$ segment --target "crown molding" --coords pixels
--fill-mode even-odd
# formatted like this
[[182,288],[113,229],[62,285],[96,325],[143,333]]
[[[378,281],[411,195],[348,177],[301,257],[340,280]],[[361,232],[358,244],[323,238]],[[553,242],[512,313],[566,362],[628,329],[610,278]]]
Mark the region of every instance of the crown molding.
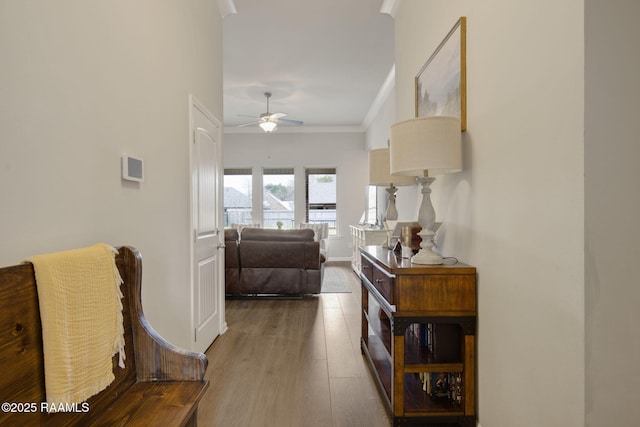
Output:
[[402,0],[383,0],[383,3],[381,7],[380,12],[384,14],[388,14],[393,18],[395,18],[395,16]]
[[[274,134],[281,133],[307,134],[310,133],[365,133],[365,128],[361,126],[311,126],[289,127],[282,126],[277,128],[277,130],[273,132]],[[266,133],[257,126],[255,127],[244,127],[240,128],[231,126],[225,126],[223,130],[224,134],[247,134]]]
[[221,16],[223,19],[232,14],[236,14],[237,12],[234,2],[234,0],[217,0],[218,5]]

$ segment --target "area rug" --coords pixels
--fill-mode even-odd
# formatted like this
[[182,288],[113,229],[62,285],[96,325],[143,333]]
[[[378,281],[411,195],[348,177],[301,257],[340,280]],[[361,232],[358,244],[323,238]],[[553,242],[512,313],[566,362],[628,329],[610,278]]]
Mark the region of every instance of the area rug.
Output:
[[351,264],[348,262],[328,262],[324,268],[324,275],[321,289],[321,293],[351,293],[350,282],[351,281],[357,280],[351,268]]

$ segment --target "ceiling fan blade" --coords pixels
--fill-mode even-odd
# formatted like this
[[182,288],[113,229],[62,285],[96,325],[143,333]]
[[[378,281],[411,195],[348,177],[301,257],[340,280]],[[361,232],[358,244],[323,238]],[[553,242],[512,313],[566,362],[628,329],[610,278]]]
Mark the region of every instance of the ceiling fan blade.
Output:
[[303,123],[302,121],[287,119],[278,119],[278,123],[289,124],[287,125],[298,126],[303,125]]
[[250,122],[238,125],[235,127],[244,127],[252,125],[256,125],[259,123],[254,121],[252,122]]
[[257,119],[261,117],[260,116],[250,115],[243,115],[239,114],[236,116],[241,117],[246,117],[253,118]]
[[271,119],[279,119],[286,116],[286,114],[284,113],[273,113],[268,117]]

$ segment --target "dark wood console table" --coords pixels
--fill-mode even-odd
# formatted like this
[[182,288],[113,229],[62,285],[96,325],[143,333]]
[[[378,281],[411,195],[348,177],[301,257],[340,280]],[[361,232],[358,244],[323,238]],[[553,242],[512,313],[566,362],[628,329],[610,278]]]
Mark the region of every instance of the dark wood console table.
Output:
[[477,308],[476,295],[476,268],[460,263],[449,265],[419,265],[398,257],[392,251],[378,246],[361,246],[362,320],[361,348],[367,359],[392,416],[394,425],[442,425],[475,426],[475,341]]

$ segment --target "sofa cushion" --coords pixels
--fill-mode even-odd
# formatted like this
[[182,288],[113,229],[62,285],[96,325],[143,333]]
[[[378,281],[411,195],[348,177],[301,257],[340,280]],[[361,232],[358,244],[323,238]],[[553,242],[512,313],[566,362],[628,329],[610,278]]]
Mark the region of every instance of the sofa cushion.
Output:
[[238,241],[239,239],[239,235],[237,230],[235,229],[225,229],[224,231],[224,235],[225,241]]
[[228,269],[232,268],[237,269],[240,267],[238,249],[238,234],[236,230],[230,229],[225,229],[225,268]]
[[294,268],[303,269],[313,262],[306,263],[306,258],[307,252],[305,245],[310,244],[315,245],[316,259],[317,264],[319,256],[318,254],[319,250],[316,242],[287,242],[265,241],[251,241],[243,240],[239,246],[240,250],[240,256],[242,268]]
[[312,229],[314,232],[314,241],[321,241],[324,239],[328,238],[328,229],[329,223],[300,223],[299,226],[300,229]]
[[248,228],[242,229],[241,238],[242,240],[259,241],[293,242],[299,242],[314,241],[314,232],[310,229],[298,229],[286,230],[270,229]]

